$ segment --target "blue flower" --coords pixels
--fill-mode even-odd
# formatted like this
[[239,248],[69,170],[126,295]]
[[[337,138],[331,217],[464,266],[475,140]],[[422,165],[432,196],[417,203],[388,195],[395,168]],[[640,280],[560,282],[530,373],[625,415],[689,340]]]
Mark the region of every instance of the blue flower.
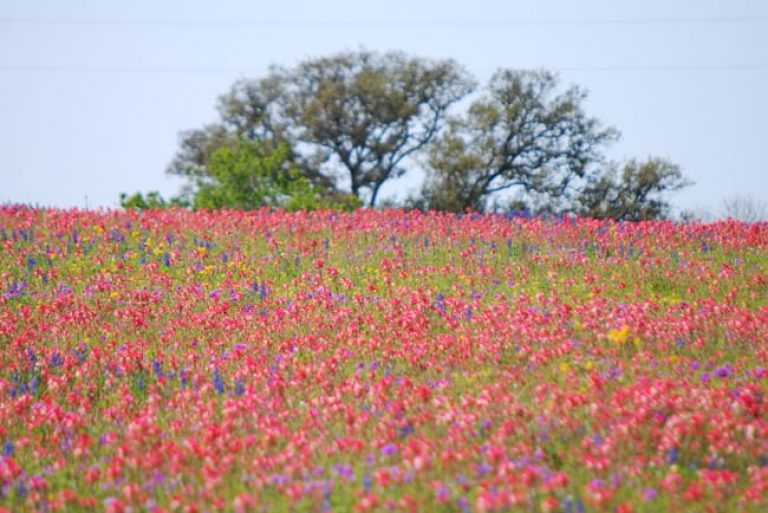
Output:
[[565,498],[562,502],[561,506],[564,513],[584,513],[585,509],[583,504],[580,499]]
[[214,388],[218,394],[222,394],[225,392],[226,388],[220,373],[218,369],[214,370],[213,380]]
[[74,350],[75,359],[79,362],[77,363],[82,363],[87,358],[88,354],[88,349],[86,345],[84,344],[80,344],[79,347]]
[[152,364],[153,373],[154,373],[156,377],[162,377],[163,375],[162,364],[159,360],[155,359]]
[[671,447],[673,448],[668,449],[667,453],[666,458],[667,463],[671,465],[676,464],[678,461],[678,449],[675,447]]
[[59,367],[59,366],[63,365],[64,361],[62,357],[57,353],[52,353],[49,360],[49,363],[51,367]]
[[446,310],[443,300],[444,302],[444,296],[442,292],[438,292],[435,303],[436,308],[443,314],[447,313],[446,312]]

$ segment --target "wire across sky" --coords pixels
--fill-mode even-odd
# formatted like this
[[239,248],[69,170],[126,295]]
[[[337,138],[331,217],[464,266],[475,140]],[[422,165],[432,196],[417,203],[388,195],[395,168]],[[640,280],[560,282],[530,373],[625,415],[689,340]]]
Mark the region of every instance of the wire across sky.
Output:
[[310,28],[369,27],[422,28],[426,27],[439,28],[476,28],[523,26],[586,26],[609,25],[664,25],[687,24],[729,24],[762,23],[768,22],[768,16],[719,16],[715,17],[644,18],[588,19],[529,19],[487,20],[308,20],[187,20],[161,19],[110,19],[88,18],[48,18],[0,17],[0,23],[27,25],[118,26],[149,26],[202,28],[243,27]]

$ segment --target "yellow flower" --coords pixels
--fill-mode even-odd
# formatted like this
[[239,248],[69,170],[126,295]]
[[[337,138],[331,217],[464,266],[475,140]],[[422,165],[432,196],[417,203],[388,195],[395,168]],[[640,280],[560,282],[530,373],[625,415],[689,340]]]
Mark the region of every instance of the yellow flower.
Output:
[[629,336],[629,327],[625,325],[621,328],[612,330],[607,333],[607,338],[618,345],[624,344],[627,340]]

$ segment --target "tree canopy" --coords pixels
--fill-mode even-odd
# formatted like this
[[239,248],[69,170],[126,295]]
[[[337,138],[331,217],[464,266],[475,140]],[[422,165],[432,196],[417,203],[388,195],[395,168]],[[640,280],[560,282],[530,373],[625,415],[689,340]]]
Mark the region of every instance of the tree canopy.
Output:
[[428,207],[448,210],[485,209],[487,200],[495,193],[515,188],[537,195],[545,195],[552,204],[569,199],[575,191],[573,181],[585,177],[590,167],[602,161],[601,148],[618,137],[616,129],[602,127],[599,121],[586,115],[581,105],[587,93],[575,86],[560,94],[556,93],[557,80],[554,74],[544,71],[501,70],[492,77],[483,95],[471,104],[466,114],[451,119],[447,130],[430,149],[429,161],[430,175],[423,192]]
[[286,143],[281,143],[273,148],[259,141],[239,139],[230,144],[224,145],[212,151],[206,162],[205,172],[198,172],[188,175],[190,182],[179,197],[166,201],[155,191],[148,193],[146,199],[140,192],[131,196],[121,195],[121,205],[126,208],[167,208],[173,206],[190,206],[197,209],[214,209],[227,208],[245,210],[252,210],[264,207],[282,208],[289,211],[300,210],[312,210],[320,208],[351,210],[360,206],[359,200],[350,194],[325,188],[314,183],[302,168],[290,166],[291,151]]
[[[177,200],[198,208],[256,208],[260,206],[295,208],[374,206],[381,204],[381,188],[388,182],[420,170],[426,175],[420,191],[405,206],[452,211],[526,208],[530,210],[629,219],[659,218],[670,213],[666,195],[689,184],[676,164],[657,158],[620,164],[607,162],[604,151],[620,134],[585,112],[586,91],[576,85],[561,90],[557,75],[543,70],[498,70],[477,94],[475,79],[453,60],[427,60],[397,52],[379,53],[361,50],[305,60],[292,67],[272,67],[264,77],[236,82],[218,101],[218,121],[181,133],[179,150],[166,171],[187,178],[186,194]],[[162,197],[124,196],[126,202],[163,205]]]
[[[257,209],[264,206],[282,208],[289,211],[298,210],[311,210],[322,207],[333,207],[333,203],[320,188],[313,184],[300,168],[284,167],[290,156],[290,149],[284,142],[271,151],[266,151],[264,145],[251,140],[241,140],[232,146],[224,146],[213,152],[209,163],[208,174],[198,178],[192,203],[195,208],[206,208],[210,209],[227,208],[250,210]],[[357,206],[352,197],[347,204],[351,208]]]
[[670,205],[663,197],[665,191],[676,191],[692,183],[685,179],[679,166],[659,158],[651,158],[645,161],[631,160],[624,165],[620,173],[613,168],[592,177],[588,184],[583,188],[578,198],[580,214],[596,218],[609,218],[636,221],[668,217]]
[[410,57],[398,52],[382,54],[360,51],[342,53],[327,57],[307,60],[292,69],[273,67],[264,79],[237,82],[230,91],[219,99],[220,122],[182,133],[180,150],[168,169],[169,173],[185,176],[199,176],[207,173],[212,153],[217,147],[228,144],[234,139],[262,140],[273,146],[286,141],[291,148],[302,150],[290,156],[293,164],[313,173],[313,180],[330,186],[340,178],[346,181],[352,194],[365,199],[368,206],[375,206],[382,186],[386,181],[404,175],[406,158],[425,148],[440,129],[448,108],[472,90],[475,81],[452,60],[436,61]]
[[357,197],[366,189],[368,206],[375,206],[382,185],[388,180],[402,176],[406,171],[405,160],[428,145],[437,133],[449,107],[470,92],[474,86],[473,80],[452,60],[433,62],[396,53],[380,55],[367,52],[349,53],[303,62],[295,70],[284,73],[286,92],[284,110],[295,129],[293,136],[296,140],[311,146],[315,162],[326,162],[339,165],[348,178],[351,191]]

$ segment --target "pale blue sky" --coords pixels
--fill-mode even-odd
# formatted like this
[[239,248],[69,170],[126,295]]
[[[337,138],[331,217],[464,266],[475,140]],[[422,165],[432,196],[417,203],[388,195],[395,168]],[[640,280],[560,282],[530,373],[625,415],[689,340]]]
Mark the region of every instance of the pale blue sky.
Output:
[[[673,203],[680,208],[708,207],[715,212],[723,198],[741,194],[768,200],[768,1],[755,0],[709,1],[652,0],[628,2],[602,1],[390,1],[374,3],[340,0],[261,2],[238,0],[200,1],[36,1],[6,0],[0,3],[0,200],[66,207],[98,206],[117,206],[119,192],[156,189],[169,196],[177,191],[180,182],[163,174],[176,149],[179,131],[216,120],[215,101],[237,78],[261,76],[271,63],[291,65],[306,57],[320,56],[347,49],[398,50],[429,58],[455,58],[483,82],[498,67],[526,68],[537,67],[559,70],[563,85],[576,83],[590,90],[587,112],[622,130],[622,139],[607,152],[612,159],[660,155],[680,164],[696,185],[674,196]],[[417,177],[392,183],[387,191],[391,194],[414,188]]]

